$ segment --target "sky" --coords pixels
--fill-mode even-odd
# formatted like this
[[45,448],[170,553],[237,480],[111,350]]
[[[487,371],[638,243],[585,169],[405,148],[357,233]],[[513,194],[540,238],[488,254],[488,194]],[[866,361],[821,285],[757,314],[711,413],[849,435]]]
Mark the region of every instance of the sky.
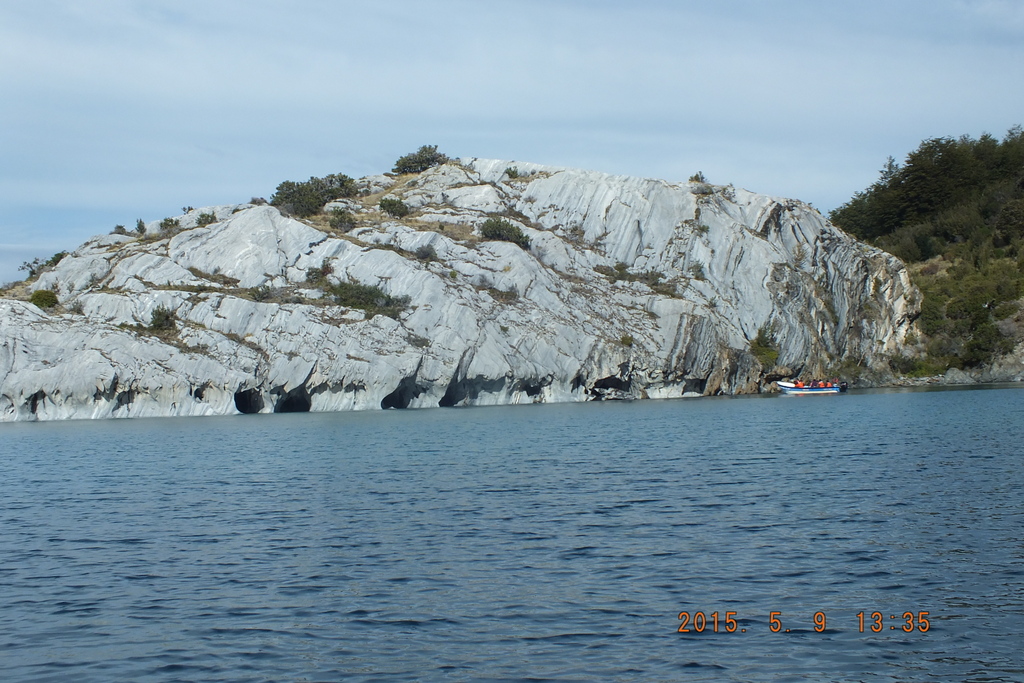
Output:
[[1024,119],[1024,0],[860,0],[856,2],[768,0],[522,0],[501,3],[465,0],[358,2],[346,0],[0,0],[0,283],[23,278],[20,263],[74,248],[96,233],[179,214],[182,207],[237,203],[272,195],[278,183],[341,172],[354,177],[389,171],[398,157],[429,143],[453,157],[496,158],[684,181],[699,170],[712,182],[810,202],[825,213],[873,183],[889,155],[901,160],[927,138],[990,133],[999,138]]

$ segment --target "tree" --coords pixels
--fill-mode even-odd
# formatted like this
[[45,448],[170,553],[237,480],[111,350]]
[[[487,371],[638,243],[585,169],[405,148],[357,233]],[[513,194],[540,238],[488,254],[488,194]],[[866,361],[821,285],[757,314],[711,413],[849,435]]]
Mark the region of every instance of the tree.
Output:
[[430,168],[447,162],[449,159],[445,154],[438,152],[436,145],[425,145],[420,147],[417,151],[406,155],[399,158],[394,165],[393,172],[401,174],[412,173],[420,173]]
[[307,217],[319,213],[325,204],[336,199],[351,197],[356,194],[355,180],[345,174],[332,174],[322,178],[312,177],[306,182],[285,181],[279,184],[269,203],[288,213],[302,217]]
[[1024,289],[1024,129],[1013,127],[1001,141],[986,133],[976,140],[967,136],[935,138],[923,141],[900,166],[890,156],[875,183],[829,215],[833,222],[844,230],[912,263],[942,257],[942,269],[937,261],[918,269],[912,277],[924,296],[918,326],[925,335],[928,358],[921,362],[933,369],[980,366],[1013,347],[1013,324],[999,324],[1018,313],[1016,300]]
[[45,261],[38,257],[30,261],[23,262],[21,266],[17,270],[23,270],[28,273],[27,280],[35,277],[43,272],[56,266],[67,254],[67,252],[62,251],[55,254]]

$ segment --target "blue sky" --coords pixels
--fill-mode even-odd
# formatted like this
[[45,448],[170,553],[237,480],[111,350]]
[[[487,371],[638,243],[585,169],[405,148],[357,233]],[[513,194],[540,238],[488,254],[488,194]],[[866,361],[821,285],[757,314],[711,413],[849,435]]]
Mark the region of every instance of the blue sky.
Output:
[[182,207],[232,203],[272,194],[277,183],[340,172],[356,177],[390,170],[396,157],[429,143],[450,155],[519,160],[678,180],[700,170],[713,182],[804,200],[827,212],[875,180],[888,155],[901,159],[927,137],[992,134],[998,137],[1024,120],[1024,5],[1020,0],[965,0],[825,2],[818,0],[657,1],[531,0],[503,3],[457,0],[366,2],[227,0],[0,0],[0,282],[18,279],[20,262],[70,248],[115,226],[177,214]]

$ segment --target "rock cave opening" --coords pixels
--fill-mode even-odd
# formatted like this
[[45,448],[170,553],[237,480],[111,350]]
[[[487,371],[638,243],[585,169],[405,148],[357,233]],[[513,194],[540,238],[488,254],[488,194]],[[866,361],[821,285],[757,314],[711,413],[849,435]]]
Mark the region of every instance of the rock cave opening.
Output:
[[705,391],[707,383],[707,378],[690,378],[685,380],[683,389],[684,393],[695,393],[703,395]]
[[247,414],[252,414],[259,413],[263,408],[263,396],[255,389],[245,389],[247,390],[236,391],[234,395],[234,400],[236,408],[240,413]]
[[591,399],[596,401],[622,398],[624,394],[627,394],[631,388],[631,380],[622,378],[617,376],[609,376],[596,381],[591,389],[587,392]]
[[425,390],[417,384],[415,375],[403,379],[395,390],[383,398],[380,405],[382,409],[394,408],[399,409],[403,409],[408,408],[412,400],[421,395]]
[[505,378],[489,379],[478,377],[457,379],[453,377],[447,388],[445,393],[438,403],[439,407],[455,407],[467,399],[472,401],[477,399],[481,393],[498,393],[504,389],[506,382]]
[[611,376],[597,380],[592,387],[595,389],[609,389],[623,391],[629,391],[631,384],[630,380],[625,380],[616,376]]
[[275,413],[281,413],[310,412],[311,408],[311,399],[305,387],[301,386],[285,394],[278,402],[275,407]]
[[43,390],[39,390],[29,398],[29,406],[31,414],[36,414],[38,410],[39,404],[40,402],[45,400],[46,396],[45,392]]

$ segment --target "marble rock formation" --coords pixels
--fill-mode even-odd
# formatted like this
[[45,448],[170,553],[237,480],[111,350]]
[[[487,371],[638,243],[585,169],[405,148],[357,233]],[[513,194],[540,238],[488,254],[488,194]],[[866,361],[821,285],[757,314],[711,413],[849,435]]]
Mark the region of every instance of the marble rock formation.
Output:
[[[23,420],[345,410],[691,396],[766,391],[774,380],[802,372],[821,374],[848,361],[876,368],[901,350],[921,300],[900,260],[847,236],[805,203],[699,182],[671,182],[497,160],[461,159],[406,177],[375,176],[361,181],[364,195],[332,205],[350,211],[357,225],[348,232],[330,228],[326,214],[301,222],[268,205],[209,206],[178,217],[177,228],[150,223],[144,236],[110,235],[93,238],[29,284],[29,289],[56,291],[61,305],[46,311],[18,298],[0,298],[0,420]],[[520,229],[530,246],[482,238],[484,221],[499,218]],[[398,220],[377,208],[381,196],[401,199],[412,212]],[[340,293],[346,282],[378,288],[370,305]],[[173,313],[165,330],[151,328],[156,310]],[[197,225],[200,214],[214,214],[216,222]]]

